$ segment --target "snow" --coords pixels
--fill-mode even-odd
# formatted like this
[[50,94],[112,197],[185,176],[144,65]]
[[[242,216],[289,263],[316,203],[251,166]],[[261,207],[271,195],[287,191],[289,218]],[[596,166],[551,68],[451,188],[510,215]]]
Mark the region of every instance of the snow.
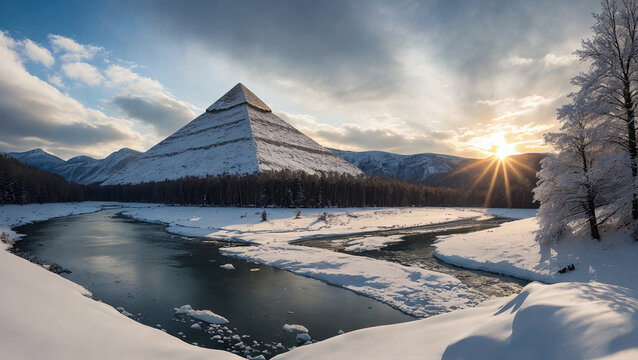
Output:
[[244,246],[219,249],[223,254],[288,270],[298,274],[321,280],[334,285],[340,286],[381,301],[407,313],[417,316],[427,316],[476,305],[486,296],[469,288],[453,276],[436,272],[360,256],[338,253],[322,249],[289,245],[287,246]]
[[[270,222],[261,222],[257,209],[226,209],[128,204],[125,214],[147,221],[167,224],[169,231],[184,235],[196,235],[219,240],[249,242],[254,246],[222,248],[223,252],[233,256],[286,269],[340,286],[380,300],[406,312],[421,316],[446,313],[411,322],[353,331],[313,344],[309,337],[298,340],[307,344],[280,355],[275,359],[317,359],[322,358],[375,359],[399,358],[404,359],[510,359],[566,358],[583,359],[633,359],[638,357],[637,333],[638,325],[638,280],[634,279],[638,245],[624,232],[604,234],[600,243],[584,238],[574,238],[541,247],[534,239],[537,224],[533,211],[434,208],[370,209],[304,209],[302,219],[294,219],[294,209],[268,209]],[[109,306],[89,299],[85,289],[9,253],[0,251],[0,283],[4,284],[0,297],[0,358],[35,358],[54,354],[73,359],[79,353],[88,358],[127,358],[131,354],[143,358],[238,358],[231,354],[189,345],[156,329],[141,325]],[[443,237],[436,242],[436,255],[457,264],[555,284],[530,283],[519,295],[486,301],[470,309],[484,298],[450,276],[413,267],[315,248],[292,245],[290,241],[313,237],[382,230],[476,217],[482,218],[491,214],[523,219],[484,231]],[[10,227],[52,217],[96,211],[107,203],[0,206],[0,229],[6,232]],[[188,304],[174,310],[205,322],[220,323],[229,321],[209,310],[195,310]],[[307,329],[301,325],[285,324],[298,334],[307,334]],[[573,263],[576,270],[559,275],[556,270]],[[325,222],[317,219],[325,210],[330,213]],[[18,239],[19,235],[9,231],[11,238]]]
[[361,169],[367,174],[393,177],[403,179],[415,183],[424,183],[434,175],[441,175],[449,173],[476,160],[453,156],[430,153],[407,155],[396,154],[380,151],[369,151],[357,152],[334,149],[330,148],[333,153]]
[[[557,242],[541,244],[535,240],[535,233],[539,229],[536,217],[522,220],[506,223],[497,228],[473,233],[453,235],[440,238],[435,244],[435,256],[445,261],[459,266],[496,272],[526,279],[552,283],[563,281],[596,281],[638,289],[638,278],[634,275],[637,268],[635,259],[638,259],[638,243],[632,240],[630,234],[624,231],[604,234],[601,243],[587,237],[572,237],[563,239]],[[573,263],[576,270],[562,274],[557,271]]]
[[294,324],[286,324],[283,326],[283,330],[290,333],[295,332],[300,332],[307,333],[309,332],[307,328],[302,325]]
[[18,153],[8,153],[6,154],[17,159],[28,165],[37,167],[44,170],[61,176],[68,181],[83,184],[101,183],[137,158],[142,153],[127,148],[123,148],[111,154],[104,159],[96,159],[86,156],[78,156],[65,161],[53,155],[47,153],[39,149]]
[[487,301],[475,308],[461,310],[411,322],[357,330],[313,344],[296,348],[289,352],[276,356],[277,360],[295,359],[314,360],[334,357],[352,359],[479,359],[634,359],[638,357],[638,344],[635,340],[638,335],[638,292],[622,287],[594,282],[588,283],[568,282],[551,285],[532,283],[526,286],[520,294],[504,298]]
[[[220,248],[221,252],[226,255],[287,270],[343,287],[378,300],[414,316],[428,316],[478,304],[485,296],[469,288],[452,276],[422,269],[365,257],[336,253],[329,250],[292,245],[288,242],[311,237],[344,234],[366,231],[375,231],[430,224],[461,219],[485,217],[487,211],[483,209],[442,208],[324,209],[305,209],[300,219],[294,219],[294,209],[267,209],[269,221],[261,222],[260,211],[241,208],[164,207],[134,208],[124,211],[125,215],[144,221],[167,223],[167,231],[186,236],[195,236],[226,241],[248,242],[259,246]],[[325,212],[329,213],[326,222],[318,218]]]
[[358,238],[354,238],[350,239],[346,242],[346,246],[343,250],[350,252],[359,252],[377,250],[390,245],[398,243],[402,241],[402,235],[392,235],[390,236],[365,236]]
[[[127,317],[111,306],[91,299],[86,289],[6,251],[0,251],[0,283],[2,287],[0,294],[0,359],[30,359],[43,358],[76,359],[80,358],[101,359],[147,358],[152,359],[242,359],[230,353],[190,345],[157,329],[143,325]],[[92,212],[102,208],[98,203],[60,204],[9,206],[0,206],[0,229],[6,233],[9,228],[23,224],[55,217]],[[20,237],[12,231],[8,233],[14,241]]]
[[228,270],[235,270],[235,269],[234,265],[233,265],[229,263],[221,265],[220,264],[220,268]]
[[[266,208],[269,221],[261,221],[261,209],[172,206],[155,206],[147,208],[132,208],[124,211],[124,215],[143,221],[166,224],[169,232],[185,236],[201,237],[224,241],[245,242],[264,245],[286,245],[290,242],[318,236],[327,236],[386,230],[425,225],[456,220],[485,217],[490,210],[475,208],[438,208],[434,207],[422,208],[334,208],[304,209],[300,218],[295,219],[295,209],[277,208]],[[325,212],[329,214],[325,222],[318,218]],[[191,220],[198,217],[197,221]]]
[[194,310],[191,306],[187,304],[175,309],[175,314],[185,314],[193,317],[200,320],[213,324],[224,324],[230,322],[226,318],[213,312],[209,310]]

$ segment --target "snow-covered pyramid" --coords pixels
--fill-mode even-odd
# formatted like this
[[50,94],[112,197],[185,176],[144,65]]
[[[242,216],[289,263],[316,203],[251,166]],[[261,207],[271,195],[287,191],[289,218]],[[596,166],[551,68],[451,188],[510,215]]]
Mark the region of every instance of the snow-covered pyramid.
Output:
[[207,109],[204,113],[150,149],[102,184],[105,185],[126,184],[176,179],[189,176],[200,177],[225,173],[232,174],[243,174],[286,169],[314,174],[324,172],[335,172],[356,175],[362,174],[361,170],[335,155],[272,113],[270,108],[240,82]]

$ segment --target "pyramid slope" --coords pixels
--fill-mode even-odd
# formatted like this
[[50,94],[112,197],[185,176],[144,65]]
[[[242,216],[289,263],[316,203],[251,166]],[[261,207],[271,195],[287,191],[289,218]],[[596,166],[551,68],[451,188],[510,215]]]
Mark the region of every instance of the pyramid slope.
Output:
[[106,185],[129,184],[177,179],[190,176],[197,177],[213,176],[225,173],[233,175],[282,170],[302,171],[312,174],[327,172],[334,172],[356,175],[364,174],[358,168],[335,155],[272,113],[269,108],[242,84],[238,84],[217,101],[204,113],[179,130],[156,145],[102,184]]
[[240,104],[246,103],[261,110],[270,112],[271,110],[268,106],[251,91],[242,84],[240,82],[214,103],[206,109],[207,112],[211,112],[229,109]]
[[337,172],[352,175],[362,175],[362,171],[353,165],[347,162],[302,133],[271,112],[264,112],[248,107],[248,112],[251,122],[251,127],[259,164],[260,171],[276,171],[288,169],[306,172],[312,174],[332,172]]
[[119,172],[105,181],[102,185],[112,185],[169,180],[182,178],[188,176],[200,177],[225,173],[232,174],[258,173],[259,169],[256,157],[245,106],[239,106],[220,112],[207,112],[201,115],[182,128],[153,147]]

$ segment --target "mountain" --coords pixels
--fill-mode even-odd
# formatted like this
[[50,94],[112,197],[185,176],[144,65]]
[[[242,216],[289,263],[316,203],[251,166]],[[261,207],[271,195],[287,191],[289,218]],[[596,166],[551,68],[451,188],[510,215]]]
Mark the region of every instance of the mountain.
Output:
[[357,152],[340,150],[331,148],[330,150],[337,155],[347,161],[356,166],[368,175],[384,176],[403,179],[409,182],[419,184],[427,183],[429,179],[436,175],[447,174],[476,160],[448,155],[426,153],[411,155],[403,155],[380,151],[369,151]]
[[86,156],[78,156],[65,161],[40,149],[33,150],[19,153],[15,152],[6,154],[9,156],[19,160],[26,164],[61,176],[67,181],[82,184],[86,184],[101,183],[114,174],[122,169],[129,163],[137,158],[141,153],[132,149],[124,148],[111,154],[104,159],[96,159]]
[[272,113],[271,109],[253,93],[240,82],[209,107],[205,112],[177,131],[147,151],[103,183],[103,185],[129,184],[176,179],[190,176],[195,177],[223,174],[245,174],[281,170],[303,171],[310,174],[333,172],[355,175],[362,174],[361,170],[340,158]]
[[[52,202],[83,201],[84,199],[82,190],[80,185],[68,183],[60,176],[26,164],[15,158],[4,154],[0,154],[0,205],[7,204],[44,203]],[[24,156],[26,157],[46,159],[46,157],[36,153],[35,157],[33,152]],[[41,165],[50,164],[47,162],[40,162]],[[55,159],[48,159],[55,162]],[[51,157],[55,157],[47,153]],[[63,162],[63,160],[56,158]]]
[[39,148],[31,150],[24,152],[16,152],[5,154],[16,159],[17,159],[26,164],[40,169],[52,173],[57,173],[55,170],[59,167],[64,165],[66,162],[62,159],[46,152]]

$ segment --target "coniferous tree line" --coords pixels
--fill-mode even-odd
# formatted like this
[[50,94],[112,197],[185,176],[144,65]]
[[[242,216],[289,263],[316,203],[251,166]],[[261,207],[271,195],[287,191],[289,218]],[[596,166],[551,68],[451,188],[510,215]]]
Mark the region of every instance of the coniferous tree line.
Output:
[[605,228],[633,227],[634,237],[638,239],[638,150],[636,139],[635,112],[638,105],[638,0],[604,0],[601,4],[601,11],[594,15],[593,36],[582,41],[582,48],[576,52],[582,62],[588,64],[590,68],[571,79],[577,90],[570,95],[571,103],[559,109],[558,118],[561,125],[560,131],[546,134],[545,141],[557,150],[543,161],[534,198],[540,202],[538,241],[549,241],[558,239],[565,233],[586,233],[599,241]]
[[0,204],[18,204],[59,202],[80,201],[84,199],[86,189],[81,185],[69,183],[61,177],[33,167],[28,166],[18,160],[8,156],[0,154]]
[[200,178],[187,178],[139,184],[110,186],[82,185],[67,182],[61,177],[24,164],[12,157],[0,156],[0,204],[17,204],[80,201],[103,201],[148,202],[181,205],[263,207],[267,206],[286,207],[336,207],[411,206],[467,206],[532,207],[531,196],[526,188],[512,193],[513,201],[510,205],[498,194],[492,196],[490,201],[486,204],[487,189],[481,186],[471,189],[458,189],[420,185],[397,179],[371,176],[359,177],[335,174],[312,175],[302,172],[285,171],[243,175],[223,175]]
[[91,200],[155,202],[179,205],[187,204],[208,206],[287,207],[336,207],[411,206],[483,206],[485,191],[472,191],[412,184],[402,180],[379,177],[356,177],[340,174],[311,175],[303,172],[281,171],[242,175],[223,175],[200,178],[190,178],[130,185],[104,186],[87,186],[87,198]]

